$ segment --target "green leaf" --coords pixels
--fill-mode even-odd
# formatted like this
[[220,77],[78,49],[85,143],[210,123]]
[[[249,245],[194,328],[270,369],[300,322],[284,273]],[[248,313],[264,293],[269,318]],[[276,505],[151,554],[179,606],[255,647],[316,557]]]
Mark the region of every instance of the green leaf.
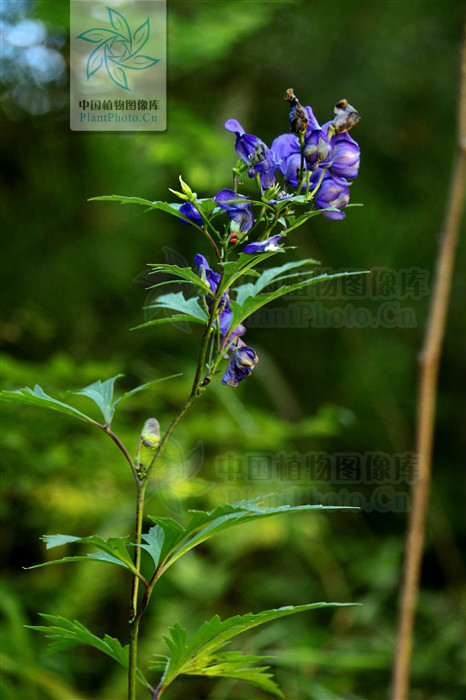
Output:
[[[107,635],[102,639],[93,634],[81,623],[77,621],[71,621],[63,617],[45,614],[40,614],[49,624],[49,626],[38,626],[26,625],[27,628],[34,630],[43,632],[47,638],[51,640],[49,647],[49,653],[51,653],[79,645],[91,646],[99,650],[112,658],[125,668],[129,667],[129,645],[122,646],[118,639]],[[137,670],[137,676],[139,681],[148,688],[149,686],[141,671]]]
[[[169,649],[169,655],[165,664],[161,685],[163,691],[178,675],[204,675],[236,678],[246,680],[281,697],[279,689],[271,679],[271,675],[266,672],[268,667],[250,667],[249,664],[263,661],[268,657],[244,656],[238,652],[218,652],[236,636],[248,630],[268,622],[297,613],[321,608],[354,605],[353,603],[334,603],[321,602],[296,606],[288,606],[276,609],[267,610],[257,614],[249,613],[233,616],[222,621],[218,615],[203,623],[188,643],[185,630],[177,623],[170,630],[170,636],[164,638]],[[164,659],[157,655],[151,667],[154,670],[160,670]]]
[[[208,284],[203,280],[189,267],[179,267],[178,265],[166,264],[154,264],[150,265],[153,269],[151,274],[157,274],[162,273],[172,275],[194,284],[206,294],[210,294],[211,290]],[[147,289],[152,289],[159,285],[153,285]]]
[[200,324],[205,325],[205,321],[191,315],[183,314],[175,314],[171,316],[155,319],[152,320],[131,328],[131,330],[137,330],[145,328],[152,326],[166,323],[187,322],[199,323]]
[[202,230],[197,224],[193,223],[190,219],[179,212],[179,208],[183,204],[173,203],[170,204],[162,201],[152,201],[137,197],[122,196],[116,195],[111,195],[109,196],[102,196],[90,198],[87,201],[116,201],[122,204],[139,204],[145,206],[149,209],[153,209],[160,210],[175,216],[180,219],[192,225],[196,228]]
[[85,414],[71,406],[47,395],[39,385],[35,385],[33,389],[27,387],[12,391],[1,391],[0,398],[4,401],[44,407],[65,414],[70,415],[91,424],[98,425],[98,423]]
[[127,537],[112,537],[105,540],[98,536],[94,535],[81,538],[77,536],[61,535],[46,535],[41,538],[46,544],[46,548],[49,549],[68,543],[77,542],[94,546],[100,552],[85,555],[65,557],[61,559],[46,562],[28,567],[26,569],[34,569],[57,564],[70,562],[96,560],[114,564],[124,567],[135,575],[139,575],[134,565],[126,546]]
[[[311,265],[317,265],[320,263],[312,259],[306,259],[287,263],[283,265],[265,270],[260,276],[255,283],[249,283],[236,288],[236,302],[241,305],[248,296],[255,296],[268,286],[278,280],[287,278],[286,272]],[[306,274],[305,270],[300,274]]]
[[200,307],[197,296],[186,300],[182,292],[177,292],[158,296],[154,303],[144,308],[151,309],[155,309],[166,308],[177,311],[184,314],[193,316],[203,321],[207,321],[208,318],[204,310]]
[[156,568],[158,566],[165,537],[165,532],[160,526],[156,525],[151,528],[147,534],[143,534],[142,538],[146,544],[138,545],[149,553],[153,560]]
[[120,397],[113,402],[113,408],[122,401],[133,396],[141,391],[143,391],[155,384],[166,381],[170,379],[182,376],[182,373],[177,373],[172,375],[153,380],[144,384],[140,385],[125,393]]
[[160,575],[179,558],[198,545],[223,531],[244,523],[285,513],[293,513],[341,509],[337,506],[308,505],[294,506],[285,505],[271,508],[263,507],[260,503],[263,497],[257,498],[219,506],[210,512],[194,510],[190,511],[190,518],[185,528],[172,520],[149,515],[148,517],[165,531],[169,529],[169,537],[166,537],[160,559],[161,566]]
[[114,414],[114,404],[112,404],[115,381],[124,375],[119,374],[114,377],[104,381],[99,380],[80,390],[72,393],[90,398],[99,408],[103,416],[106,425],[110,425]]
[[292,284],[282,286],[272,292],[264,293],[245,297],[244,291],[241,295],[242,302],[241,305],[236,301],[231,301],[231,309],[233,313],[233,318],[230,327],[234,327],[246,319],[256,311],[271,301],[284,296],[289,293],[317,283],[320,281],[334,279],[341,277],[359,275],[368,273],[368,271],[356,271],[352,272],[346,272],[330,274],[326,273],[313,277],[308,278]]

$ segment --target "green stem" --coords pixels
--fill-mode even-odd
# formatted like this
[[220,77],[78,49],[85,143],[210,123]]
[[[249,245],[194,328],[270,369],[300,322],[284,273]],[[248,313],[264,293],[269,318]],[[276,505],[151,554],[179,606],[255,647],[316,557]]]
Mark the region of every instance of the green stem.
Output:
[[[139,583],[139,577],[134,575],[132,583],[130,606],[130,634],[128,680],[128,700],[136,700],[136,688],[137,656],[139,625],[139,618],[137,615]],[[145,492],[147,485],[147,481],[138,479],[137,484],[136,518],[135,531],[135,541],[134,564],[137,571],[140,572],[141,554],[141,540]]]

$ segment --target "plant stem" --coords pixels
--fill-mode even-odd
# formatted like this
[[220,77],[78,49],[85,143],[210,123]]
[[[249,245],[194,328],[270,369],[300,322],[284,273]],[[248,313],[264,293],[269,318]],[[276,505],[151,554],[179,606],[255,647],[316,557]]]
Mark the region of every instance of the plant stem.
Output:
[[[130,607],[130,618],[129,622],[130,626],[129,662],[128,673],[128,700],[136,700],[136,688],[137,652],[139,628],[139,617],[137,617],[139,582],[138,576],[134,575],[132,583]],[[141,541],[145,491],[147,486],[147,480],[143,480],[137,479],[137,486],[136,516],[135,533],[135,541],[134,564],[138,572],[140,571],[141,553],[140,545]]]
[[466,176],[466,34],[465,30],[462,55],[459,112],[458,151],[442,237],[439,247],[434,291],[432,296],[425,339],[419,358],[418,418],[417,423],[416,450],[418,458],[418,472],[413,487],[413,501],[405,552],[404,577],[401,595],[401,606],[398,627],[397,645],[392,677],[391,700],[407,700],[409,693],[410,670],[413,641],[414,622],[420,578],[427,511],[430,487],[438,375],[456,248],[464,201],[464,191]]

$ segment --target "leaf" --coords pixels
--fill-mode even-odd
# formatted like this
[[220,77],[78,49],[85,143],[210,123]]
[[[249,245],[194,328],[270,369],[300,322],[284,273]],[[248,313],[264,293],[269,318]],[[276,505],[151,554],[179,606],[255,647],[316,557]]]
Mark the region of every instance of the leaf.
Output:
[[[150,274],[167,274],[172,275],[196,285],[200,289],[206,294],[210,294],[211,292],[210,286],[203,280],[189,267],[179,267],[178,265],[166,264],[162,264],[161,263],[149,265],[153,268]],[[149,290],[155,288],[157,285],[149,286]]]
[[33,389],[27,387],[12,391],[1,391],[0,398],[4,401],[44,407],[72,416],[94,425],[99,425],[97,422],[85,414],[71,406],[51,397],[47,395],[39,385],[35,385]]
[[[176,293],[170,293],[159,296],[154,302],[144,309],[151,310],[168,309],[180,312],[183,316],[188,317],[183,320],[192,320],[199,323],[205,324],[208,320],[206,312],[200,307],[198,297],[186,299],[181,291]],[[170,317],[171,321],[175,317]]]
[[134,43],[135,53],[141,50],[146,43],[150,34],[150,20],[148,17],[145,22],[138,27],[133,34],[133,39]]
[[280,266],[267,269],[261,274],[255,283],[249,283],[240,287],[235,288],[236,294],[236,302],[241,305],[248,296],[255,296],[265,288],[277,280],[281,278],[285,279],[284,273],[304,266],[313,265],[317,265],[320,263],[312,259],[303,260],[290,262]]
[[141,55],[134,55],[134,54],[121,61],[121,66],[126,69],[137,70],[143,70],[150,67],[154,65],[162,59],[155,59],[149,56]]
[[[296,606],[287,606],[276,609],[267,610],[257,614],[249,613],[233,616],[222,621],[218,615],[203,623],[188,643],[185,630],[177,623],[170,630],[170,636],[164,638],[169,649],[169,656],[166,662],[161,684],[163,690],[179,675],[204,675],[236,678],[248,681],[282,697],[277,685],[271,679],[271,675],[266,672],[268,667],[250,667],[248,664],[264,661],[267,657],[245,656],[238,652],[218,652],[235,637],[248,630],[268,622],[301,612],[328,607],[355,605],[354,603],[334,603],[321,602]],[[163,657],[156,655],[151,670],[160,670],[163,662]]]
[[124,89],[129,91],[129,88],[126,75],[123,69],[108,55],[107,46],[105,46],[104,55],[106,68],[109,76],[114,83],[120,87]]
[[[129,645],[123,646],[116,638],[106,635],[102,639],[93,634],[81,623],[77,621],[71,621],[63,617],[46,614],[40,614],[49,624],[49,626],[40,626],[26,625],[26,628],[43,632],[47,638],[51,640],[49,647],[49,653],[51,653],[79,645],[91,646],[99,650],[112,658],[125,668],[127,669],[129,665]],[[147,687],[150,686],[138,668],[137,673],[138,680]]]
[[65,535],[46,535],[41,538],[46,544],[46,548],[50,549],[67,543],[78,542],[91,545],[98,549],[99,553],[90,553],[86,555],[74,556],[65,557],[61,559],[50,561],[28,567],[26,569],[33,569],[63,563],[82,561],[97,560],[122,566],[134,574],[140,576],[135,567],[126,546],[127,537],[112,537],[105,540],[98,536],[94,535],[83,538]]
[[153,560],[156,568],[159,564],[160,556],[165,537],[165,532],[160,526],[156,525],[151,528],[147,534],[143,534],[142,538],[146,544],[138,545],[149,553]]
[[115,407],[119,403],[124,400],[133,396],[141,391],[143,391],[155,384],[177,377],[182,376],[182,373],[178,373],[171,375],[153,380],[144,384],[140,385],[125,393],[120,397],[113,402],[112,406]]
[[102,53],[103,53],[102,48],[103,45],[101,44],[91,53],[89,57],[87,62],[86,75],[88,80],[98,71],[103,64],[104,60]]
[[179,209],[183,204],[174,203],[170,204],[166,202],[158,201],[152,201],[137,197],[133,197],[116,195],[108,195],[106,196],[102,196],[90,198],[87,201],[117,201],[123,204],[138,204],[149,207],[147,209],[158,209],[175,216],[198,229],[202,230],[198,225],[194,223],[188,218],[179,212]]
[[88,42],[93,43],[102,43],[116,36],[114,31],[104,28],[94,28],[86,31],[82,33],[75,38],[82,39]]
[[130,51],[131,53],[132,38],[130,28],[125,18],[121,13],[116,10],[107,7],[108,12],[109,16],[109,20],[114,29],[120,34],[129,42],[130,46]]
[[305,287],[323,280],[335,279],[340,277],[367,274],[367,271],[355,271],[353,272],[347,272],[330,274],[326,273],[313,277],[288,285],[284,285],[272,292],[249,296],[243,299],[241,305],[236,301],[231,300],[231,309],[233,313],[233,318],[231,324],[232,328],[246,319],[256,311],[271,301],[286,295],[291,292]]
[[[176,561],[190,550],[221,532],[241,524],[280,514],[341,509],[337,506],[308,505],[294,506],[285,505],[269,508],[259,505],[264,497],[259,497],[254,499],[241,501],[234,504],[224,504],[209,512],[196,510],[191,510],[189,520],[185,528],[174,521],[170,520],[170,541],[166,540],[160,558],[160,576]],[[166,525],[164,518],[149,515],[148,518],[165,530]]]
[[104,418],[106,426],[110,424],[114,414],[115,403],[112,403],[115,381],[124,375],[119,374],[114,377],[104,381],[99,380],[80,390],[73,392],[77,395],[85,396],[91,399],[99,408]]
[[167,323],[190,322],[201,323],[199,324],[205,325],[205,321],[197,318],[190,315],[182,314],[175,314],[173,315],[162,318],[154,319],[131,328],[131,330],[137,330],[145,328],[156,325]]

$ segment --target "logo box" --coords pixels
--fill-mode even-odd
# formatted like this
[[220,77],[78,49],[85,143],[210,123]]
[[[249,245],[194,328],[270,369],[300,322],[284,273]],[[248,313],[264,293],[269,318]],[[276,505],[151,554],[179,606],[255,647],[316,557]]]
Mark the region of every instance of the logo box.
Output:
[[77,131],[164,131],[166,127],[166,0],[87,0],[70,0],[70,129]]

